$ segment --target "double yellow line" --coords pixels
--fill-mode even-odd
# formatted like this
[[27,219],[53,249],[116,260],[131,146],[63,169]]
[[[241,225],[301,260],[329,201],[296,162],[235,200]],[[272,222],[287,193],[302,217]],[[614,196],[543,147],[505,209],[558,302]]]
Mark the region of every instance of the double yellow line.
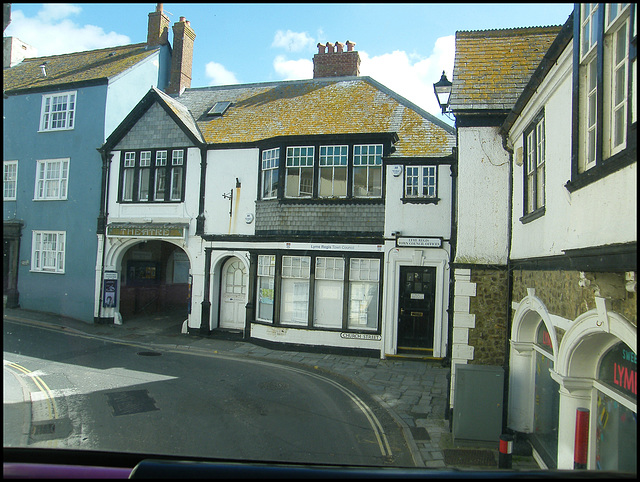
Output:
[[58,412],[54,397],[52,392],[47,385],[38,375],[26,368],[16,363],[5,360],[4,365],[21,372],[31,379],[40,391],[46,394],[46,399],[49,412],[49,419],[53,420],[58,418]]

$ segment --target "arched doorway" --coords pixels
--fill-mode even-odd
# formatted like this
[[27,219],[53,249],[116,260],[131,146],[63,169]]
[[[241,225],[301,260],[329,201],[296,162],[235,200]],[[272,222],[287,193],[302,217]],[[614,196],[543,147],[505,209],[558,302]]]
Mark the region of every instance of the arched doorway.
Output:
[[188,315],[189,277],[190,262],[187,255],[182,248],[174,244],[158,240],[151,240],[138,243],[130,247],[123,256],[121,264],[121,282],[119,310],[124,322],[139,318],[152,316],[158,319],[176,319],[176,321],[184,321]]
[[220,320],[219,327],[223,329],[244,330],[245,326],[247,296],[248,274],[247,268],[243,261],[235,257],[230,257],[224,264],[221,272],[220,295]]

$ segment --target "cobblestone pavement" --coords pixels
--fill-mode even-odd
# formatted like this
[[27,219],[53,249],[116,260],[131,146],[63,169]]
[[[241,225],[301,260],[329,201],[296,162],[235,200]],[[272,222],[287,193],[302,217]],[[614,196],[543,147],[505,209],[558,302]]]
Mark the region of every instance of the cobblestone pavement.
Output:
[[[322,370],[326,373],[345,377],[368,393],[392,414],[403,429],[417,466],[438,469],[458,468],[463,469],[497,469],[499,440],[494,443],[484,442],[454,442],[445,414],[447,405],[448,379],[450,370],[437,362],[396,358],[383,360],[373,357],[286,350],[248,341],[180,334],[181,323],[168,316],[150,316],[115,325],[88,324],[80,321],[40,312],[17,309],[4,309],[4,319],[54,326],[90,335],[152,346],[243,356],[304,365]],[[533,457],[512,455],[513,470],[535,470],[539,468]]]

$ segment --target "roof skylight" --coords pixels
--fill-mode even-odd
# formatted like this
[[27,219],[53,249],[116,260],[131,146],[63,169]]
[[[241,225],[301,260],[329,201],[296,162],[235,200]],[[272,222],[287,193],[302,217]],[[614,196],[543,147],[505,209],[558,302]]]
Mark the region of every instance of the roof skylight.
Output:
[[222,116],[227,109],[232,103],[233,102],[228,101],[223,101],[221,102],[216,102],[213,106],[208,112],[207,115],[214,116]]

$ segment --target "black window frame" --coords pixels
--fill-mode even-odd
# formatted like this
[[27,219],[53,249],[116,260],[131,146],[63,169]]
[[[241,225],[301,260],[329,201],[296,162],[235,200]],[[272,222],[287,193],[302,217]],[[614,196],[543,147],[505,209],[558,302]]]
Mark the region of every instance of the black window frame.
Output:
[[[385,197],[385,160],[393,151],[393,143],[398,139],[394,133],[382,133],[384,134],[350,135],[295,136],[284,138],[267,140],[259,145],[258,185],[258,202],[264,202],[275,201],[281,204],[323,204],[342,203],[383,204]],[[382,144],[381,183],[381,197],[357,197],[353,195],[353,154],[355,145],[375,145]],[[326,146],[339,146],[348,145],[347,162],[347,194],[343,197],[319,197],[320,159],[320,148]],[[313,194],[309,197],[286,197],[286,156],[288,147],[314,147],[313,178]],[[277,194],[275,198],[263,198],[263,181],[262,158],[262,152],[279,147]]]
[[[118,197],[118,203],[125,204],[156,204],[179,203],[184,202],[185,198],[188,147],[165,147],[161,148],[121,149]],[[181,187],[181,195],[180,200],[171,200],[172,182],[172,172],[174,167],[172,163],[174,151],[182,151],[183,155]],[[150,166],[145,166],[144,169],[150,169],[148,183],[148,200],[139,200],[140,174],[143,168],[140,165],[141,152],[151,152],[151,161]],[[155,172],[163,168],[165,172],[165,180],[164,199],[160,200],[155,199],[155,181],[156,177]],[[124,200],[123,186],[126,169],[133,169],[134,175],[132,190],[133,190],[132,200]],[[156,166],[156,154],[160,151],[167,151],[166,165],[162,166]],[[135,153],[135,166],[132,168],[125,168],[126,153]]]
[[[545,121],[544,125],[545,131],[544,135],[545,139],[545,163],[543,175],[546,177],[546,151],[547,141],[546,128],[545,111],[544,107],[535,117],[523,132],[523,215],[519,220],[524,224],[539,218],[545,214],[546,210],[546,181],[545,184],[545,191],[543,194],[545,200],[542,206],[537,205],[538,198],[537,157],[534,159],[533,184],[532,196],[534,204],[534,208],[529,212],[527,208],[529,203],[528,180],[528,163],[529,159],[528,152],[529,152],[527,139],[529,134],[533,133],[534,139],[534,146],[537,144],[537,127],[541,121]],[[534,147],[534,152],[537,153]]]
[[[580,142],[583,115],[580,111],[581,39],[581,4],[574,4],[574,17],[573,26],[574,32],[573,65],[572,133],[571,178],[564,186],[570,193],[591,184],[637,161],[636,156],[637,121],[632,124],[631,109],[627,107],[627,120],[626,147],[619,152],[604,159],[603,135],[607,132],[604,127],[604,89],[610,86],[604,84],[604,54],[606,3],[599,3],[596,18],[599,28],[595,47],[596,51],[597,82],[596,105],[596,143],[595,166],[583,172],[579,172],[580,157],[581,153]],[[632,60],[636,58],[636,38],[633,34],[633,29],[629,29],[628,36],[629,46],[628,79],[632,79]],[[632,98],[632,88],[638,88],[627,81],[627,103],[631,106]],[[632,25],[635,17],[635,4],[631,3],[628,7]]]

